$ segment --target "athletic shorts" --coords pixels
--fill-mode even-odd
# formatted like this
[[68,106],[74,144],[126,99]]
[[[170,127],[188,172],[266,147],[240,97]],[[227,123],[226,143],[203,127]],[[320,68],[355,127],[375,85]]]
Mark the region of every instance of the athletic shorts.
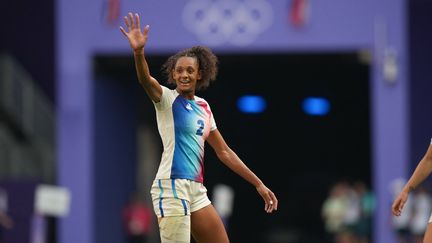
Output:
[[194,212],[207,206],[211,203],[207,195],[207,190],[202,183],[197,182],[186,179],[157,179],[152,182],[151,193],[154,210],[158,218],[159,217],[182,216],[189,215]]

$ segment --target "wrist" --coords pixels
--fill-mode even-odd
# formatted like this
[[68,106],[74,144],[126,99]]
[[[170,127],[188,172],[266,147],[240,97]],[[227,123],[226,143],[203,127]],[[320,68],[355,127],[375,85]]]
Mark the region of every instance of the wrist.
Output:
[[257,182],[253,184],[256,188],[258,188],[264,185],[264,183],[260,180],[258,181]]
[[403,191],[407,192],[405,193],[410,193],[411,191],[415,189],[415,187],[411,185],[406,185],[408,186],[404,187]]
[[133,51],[134,55],[143,55],[144,53],[144,48],[137,48],[139,49],[134,49]]

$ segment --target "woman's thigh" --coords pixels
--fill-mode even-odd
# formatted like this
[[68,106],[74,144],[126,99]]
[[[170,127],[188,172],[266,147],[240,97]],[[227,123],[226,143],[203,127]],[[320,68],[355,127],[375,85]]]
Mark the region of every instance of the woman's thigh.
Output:
[[199,210],[192,213],[191,216],[191,228],[192,234],[197,243],[230,243],[225,229],[221,219],[220,218],[214,207],[211,204]]
[[161,239],[161,243],[190,243],[191,227],[190,216],[172,216],[170,217],[158,218],[160,235]]

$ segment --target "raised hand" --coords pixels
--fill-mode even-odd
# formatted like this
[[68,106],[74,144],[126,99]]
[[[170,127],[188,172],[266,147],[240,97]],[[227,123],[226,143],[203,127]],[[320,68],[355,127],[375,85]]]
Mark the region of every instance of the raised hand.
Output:
[[130,12],[127,14],[129,15],[124,17],[124,21],[127,27],[127,32],[121,25],[120,28],[121,32],[127,37],[131,47],[135,52],[140,51],[142,51],[148,39],[149,25],[145,25],[143,32],[141,31],[139,15],[137,13],[133,14]]

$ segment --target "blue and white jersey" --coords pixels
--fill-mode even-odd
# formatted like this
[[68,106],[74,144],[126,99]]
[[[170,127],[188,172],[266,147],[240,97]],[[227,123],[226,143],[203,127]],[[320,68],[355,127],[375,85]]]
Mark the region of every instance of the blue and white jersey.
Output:
[[181,96],[176,90],[172,90],[162,86],[163,91],[160,102],[154,104],[156,112],[158,128],[163,144],[163,152],[156,179],[187,179],[203,183],[204,169],[204,149],[205,141],[210,132],[217,128],[212,112],[207,102],[202,98],[195,96],[193,100],[189,100]]

